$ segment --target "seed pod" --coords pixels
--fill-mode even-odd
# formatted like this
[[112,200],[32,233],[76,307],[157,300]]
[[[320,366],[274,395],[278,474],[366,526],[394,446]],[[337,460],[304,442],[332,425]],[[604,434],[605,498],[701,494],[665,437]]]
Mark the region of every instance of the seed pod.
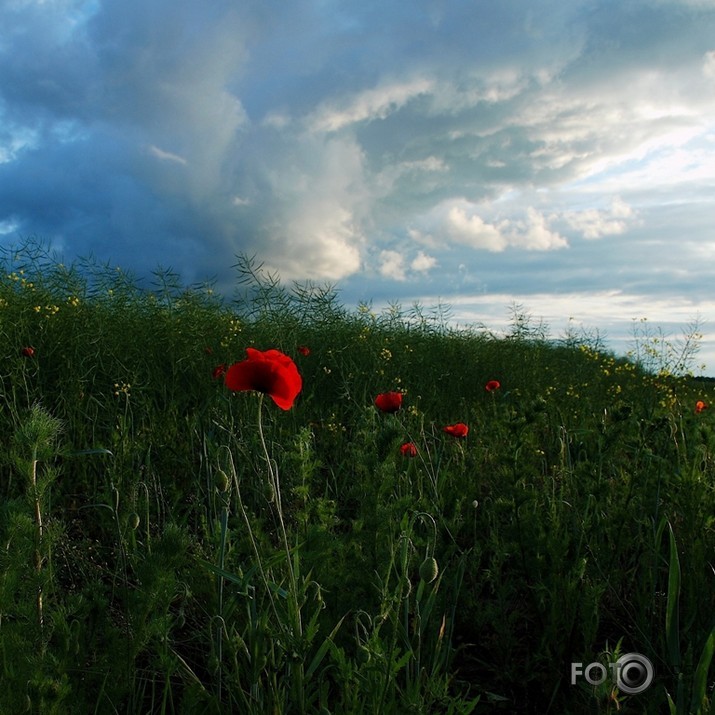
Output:
[[274,485],[269,479],[266,483],[264,494],[267,502],[271,503],[275,501],[276,494]]
[[215,480],[216,487],[220,493],[224,493],[228,490],[229,484],[229,480],[228,476],[224,471],[219,469],[216,475]]
[[410,578],[405,575],[402,580],[405,590],[406,588],[403,598],[407,598],[411,595],[413,586],[412,585]]
[[434,557],[427,557],[420,566],[419,573],[421,580],[427,583],[433,582],[437,577],[439,572],[438,563]]

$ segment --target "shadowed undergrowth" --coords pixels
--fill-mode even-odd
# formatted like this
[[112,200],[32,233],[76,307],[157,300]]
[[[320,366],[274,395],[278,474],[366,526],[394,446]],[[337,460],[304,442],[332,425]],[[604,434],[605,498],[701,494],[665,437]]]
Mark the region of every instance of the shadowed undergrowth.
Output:
[[[553,340],[516,308],[511,336],[499,339],[485,330],[448,329],[443,308],[348,312],[332,288],[298,283],[287,289],[245,257],[239,257],[235,298],[221,301],[207,284],[185,288],[171,271],[159,270],[149,291],[121,270],[89,260],[65,267],[35,243],[6,254],[0,277],[0,537],[0,650],[3,672],[0,712],[112,713],[702,713],[713,712],[715,445],[712,384],[652,366],[664,346],[648,338],[631,361],[610,355],[592,335]],[[283,411],[254,392],[232,393],[224,387],[221,367],[245,359],[245,347],[279,350],[294,359],[304,383],[293,408]],[[654,682],[640,694],[625,694],[609,679],[597,686],[571,681],[571,663],[612,662],[625,652],[643,653],[654,664]],[[402,392],[402,407],[390,415],[375,408],[375,396],[390,391]],[[469,426],[466,438],[453,437],[442,428],[459,423]]]

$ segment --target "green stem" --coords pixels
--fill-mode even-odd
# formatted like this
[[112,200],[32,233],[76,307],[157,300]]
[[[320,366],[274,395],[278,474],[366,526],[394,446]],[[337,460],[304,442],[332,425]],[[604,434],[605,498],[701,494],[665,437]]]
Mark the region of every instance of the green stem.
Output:
[[[290,581],[289,596],[294,632],[292,637],[302,639],[303,632],[302,627],[300,607],[298,602],[297,583],[283,516],[281,493],[277,467],[275,470],[272,464],[265,440],[262,422],[262,415],[263,393],[259,393],[258,419],[259,435],[268,467],[269,475],[275,496],[276,507],[286,556]],[[305,712],[304,693],[304,677],[303,664],[300,659],[295,665],[297,680],[295,691],[299,699],[299,712]]]
[[[33,493],[35,512],[35,517],[37,528],[37,543],[35,553],[35,562],[36,572],[39,580],[41,575],[42,567],[42,557],[43,525],[40,500],[37,485],[37,469],[38,461],[35,449],[33,456],[31,470],[31,481]],[[42,584],[38,581],[37,592],[37,607],[39,627],[42,641],[44,632],[44,614]]]
[[274,615],[278,621],[279,617],[275,604],[273,594],[268,581],[258,547],[254,536],[252,527],[244,506],[235,469],[232,464],[233,479],[234,487],[236,491],[236,497],[238,505],[247,528],[247,532],[251,543],[261,577],[263,581]]
[[296,624],[298,628],[298,634],[302,636],[302,628],[297,601],[297,585],[284,522],[279,477],[277,469],[274,469],[270,457],[265,440],[262,422],[262,415],[263,393],[259,393],[258,420],[258,424],[260,439],[267,462],[270,480],[275,493],[275,497],[278,516],[284,546],[286,553],[289,573],[291,584],[291,591],[296,618]]

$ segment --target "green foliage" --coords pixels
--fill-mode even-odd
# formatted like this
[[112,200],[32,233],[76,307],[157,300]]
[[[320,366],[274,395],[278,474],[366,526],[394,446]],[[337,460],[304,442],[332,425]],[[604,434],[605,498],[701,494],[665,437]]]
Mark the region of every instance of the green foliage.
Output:
[[[230,305],[216,297],[208,284],[186,288],[170,270],[158,269],[148,291],[126,272],[88,260],[66,267],[34,241],[5,256],[0,277],[0,438],[7,447],[0,455],[0,646],[4,688],[0,689],[0,712],[255,713],[612,713],[709,713],[713,711],[715,500],[715,413],[694,406],[715,400],[713,384],[686,377],[697,334],[670,348],[664,336],[642,336],[633,361],[606,353],[597,334],[554,340],[519,306],[514,306],[509,337],[446,327],[447,308],[392,307],[378,316],[365,304],[352,314],[338,304],[336,289],[305,283],[286,288],[248,257],[238,257],[238,289]],[[213,374],[216,367],[243,359],[246,347],[281,349],[297,363],[304,385],[293,409],[284,412],[254,393],[230,394]],[[645,692],[626,696],[610,680],[598,687],[569,681],[571,662],[614,662],[621,652],[640,652],[653,662],[656,678]],[[384,415],[373,406],[378,392],[403,391],[403,409]],[[470,426],[467,438],[454,438],[442,429],[460,421]],[[416,456],[400,452],[404,443],[415,444]],[[488,380],[499,380],[499,390],[485,391]]]

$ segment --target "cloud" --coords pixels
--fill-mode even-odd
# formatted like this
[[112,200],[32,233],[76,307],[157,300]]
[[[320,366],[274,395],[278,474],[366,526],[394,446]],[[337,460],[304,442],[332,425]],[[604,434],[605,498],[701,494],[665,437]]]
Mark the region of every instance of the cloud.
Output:
[[158,147],[152,145],[148,147],[148,152],[160,160],[174,162],[183,165],[187,165],[187,160],[184,158],[175,154],[163,150]]
[[398,252],[390,250],[380,251],[379,259],[381,263],[380,268],[380,274],[384,277],[399,281],[406,281],[403,256]]
[[502,230],[506,224],[502,224],[501,228],[494,225],[485,223],[476,213],[469,216],[464,208],[459,206],[453,206],[448,213],[446,223],[447,232],[452,239],[471,248],[492,251],[502,251],[508,246],[508,241]]
[[545,217],[533,207],[528,207],[527,212],[527,217],[525,221],[518,221],[513,223],[513,227],[510,233],[511,244],[528,250],[545,251],[569,247],[567,240],[562,236],[548,227]]
[[0,235],[5,235],[14,233],[18,227],[16,223],[11,220],[0,221]]
[[357,143],[351,138],[299,136],[292,138],[292,143],[275,146],[276,155],[250,157],[256,177],[260,180],[261,189],[245,196],[251,199],[249,222],[259,229],[257,240],[248,240],[247,245],[260,249],[267,246],[272,254],[267,264],[287,279],[307,278],[337,281],[360,270],[365,238],[362,226],[362,214],[368,193],[363,165],[364,157]]
[[706,52],[703,59],[702,71],[705,76],[709,78],[715,78],[715,50],[711,50]]
[[430,91],[433,83],[429,80],[421,78],[404,82],[396,82],[358,92],[355,96],[344,99],[337,103],[331,100],[320,107],[308,117],[307,124],[312,131],[323,132],[331,132],[359,122],[383,119],[397,111],[411,100]]
[[557,232],[553,231],[548,227],[546,217],[533,207],[527,207],[525,219],[502,219],[495,223],[488,223],[472,208],[462,205],[453,205],[448,211],[444,223],[445,231],[451,240],[476,250],[484,250],[492,252],[501,252],[508,248],[519,248],[530,251],[546,251],[568,247],[568,241]]
[[612,201],[610,209],[591,209],[567,213],[564,217],[568,225],[580,233],[586,239],[597,239],[604,236],[622,234],[628,229],[635,219],[636,215],[633,209],[621,199],[617,197]]
[[[379,265],[378,269],[380,275],[393,281],[404,282],[408,280],[408,274],[405,265],[407,259],[405,253],[393,250],[384,250],[379,253],[378,260]],[[422,251],[418,251],[417,255],[409,262],[409,268],[413,273],[420,274],[419,277],[423,279],[427,273],[437,266],[437,260],[432,256],[427,255]]]
[[449,167],[442,158],[431,156],[425,158],[398,162],[381,167],[374,177],[372,184],[375,197],[389,197],[394,194],[412,192],[427,193],[444,184],[444,179],[441,175],[449,172]]
[[437,261],[433,256],[429,256],[422,251],[419,251],[416,257],[412,260],[410,267],[415,271],[425,273],[432,269],[437,265]]

